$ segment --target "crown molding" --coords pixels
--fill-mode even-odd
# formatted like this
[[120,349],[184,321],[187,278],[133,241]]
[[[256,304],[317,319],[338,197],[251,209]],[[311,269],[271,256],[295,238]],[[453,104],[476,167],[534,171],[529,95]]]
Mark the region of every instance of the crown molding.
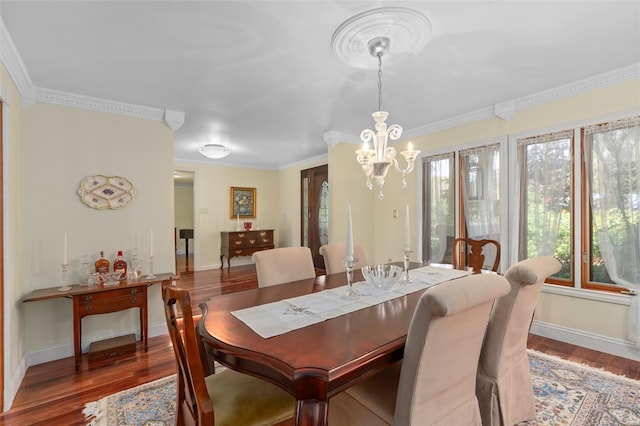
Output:
[[21,58],[11,37],[1,17],[0,18],[0,60],[5,67],[22,97],[23,107],[26,108],[34,104],[37,97],[37,89],[33,84],[29,76],[25,65]]
[[110,113],[164,122],[165,110],[156,108],[145,107],[98,98],[49,89],[39,88],[37,100],[40,102],[55,104],[77,108]]
[[166,123],[173,131],[177,130],[184,124],[185,116],[184,112],[141,106],[76,94],[38,87],[33,84],[30,78],[25,65],[1,17],[0,18],[0,60],[4,65],[22,97],[22,108],[29,108],[37,102],[43,102],[102,112],[112,113],[139,118],[143,118]]

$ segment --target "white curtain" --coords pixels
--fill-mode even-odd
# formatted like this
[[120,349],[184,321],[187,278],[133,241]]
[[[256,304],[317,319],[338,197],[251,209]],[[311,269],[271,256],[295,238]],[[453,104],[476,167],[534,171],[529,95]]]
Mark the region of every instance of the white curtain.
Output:
[[517,140],[518,152],[519,184],[519,211],[520,225],[518,258],[522,260],[529,257],[546,256],[551,256],[555,254],[558,236],[563,209],[570,209],[571,180],[571,144],[573,136],[573,131],[569,130]]
[[591,226],[599,231],[596,236],[607,272],[612,281],[636,292],[637,296],[631,298],[629,325],[630,340],[640,346],[640,163],[640,116],[601,125],[584,128],[586,164],[591,184],[590,191],[590,200],[594,223],[599,226]]
[[[464,211],[467,237],[478,239],[492,239],[500,241],[500,210],[499,187],[499,165],[500,144],[496,144],[460,151],[461,161],[462,191],[463,195]],[[491,267],[496,254],[494,246],[487,246],[485,258],[485,267]]]

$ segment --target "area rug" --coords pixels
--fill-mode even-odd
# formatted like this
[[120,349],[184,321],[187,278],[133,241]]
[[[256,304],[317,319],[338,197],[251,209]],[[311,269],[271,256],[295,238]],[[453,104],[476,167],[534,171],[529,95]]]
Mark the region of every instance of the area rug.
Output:
[[[520,425],[564,425],[587,426],[640,425],[640,381],[630,379],[567,361],[534,351],[529,351],[529,357],[536,401],[537,419]],[[96,402],[87,404],[85,411],[90,426],[158,426],[173,425],[175,420],[176,377],[174,375],[108,396]]]

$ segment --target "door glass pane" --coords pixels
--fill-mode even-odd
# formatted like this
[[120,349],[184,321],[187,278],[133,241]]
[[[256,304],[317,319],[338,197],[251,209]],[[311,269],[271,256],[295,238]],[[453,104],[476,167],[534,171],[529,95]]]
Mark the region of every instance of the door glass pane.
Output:
[[302,205],[303,212],[302,216],[303,224],[302,228],[303,232],[303,246],[309,247],[309,184],[310,180],[309,177],[305,176],[302,181],[303,203],[303,207]]
[[329,215],[328,204],[328,182],[323,180],[318,206],[319,204],[318,218],[319,216],[319,229],[320,245],[328,244]]

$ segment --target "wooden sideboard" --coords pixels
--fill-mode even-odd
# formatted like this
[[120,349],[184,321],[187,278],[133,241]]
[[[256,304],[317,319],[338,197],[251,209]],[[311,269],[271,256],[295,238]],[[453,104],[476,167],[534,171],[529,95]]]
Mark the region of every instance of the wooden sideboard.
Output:
[[34,290],[28,296],[24,298],[22,302],[30,302],[58,298],[65,298],[72,299],[73,303],[74,346],[75,370],[79,369],[82,357],[81,342],[81,319],[87,316],[115,312],[131,308],[139,308],[140,334],[143,349],[146,353],[148,348],[147,289],[151,284],[162,283],[166,285],[171,285],[171,281],[177,278],[172,274],[159,274],[154,279],[143,277],[134,281],[123,280],[117,285],[112,286],[96,285],[72,285],[69,290],[61,291],[56,287]]
[[221,232],[220,268],[223,269],[224,265],[224,257],[227,257],[228,270],[230,267],[230,260],[232,257],[249,256],[255,252],[274,248],[274,230],[254,230],[250,231],[245,231]]

